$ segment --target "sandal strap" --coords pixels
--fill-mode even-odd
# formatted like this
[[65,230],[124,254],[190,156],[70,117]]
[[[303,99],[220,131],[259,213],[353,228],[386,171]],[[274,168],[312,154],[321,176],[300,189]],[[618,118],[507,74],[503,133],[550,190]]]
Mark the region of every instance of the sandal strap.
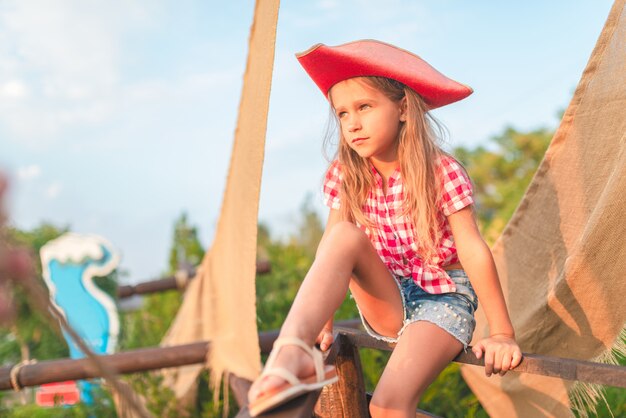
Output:
[[[267,360],[265,367],[270,370],[279,370],[282,368],[273,368],[271,367],[280,348],[286,345],[295,345],[302,349],[312,357],[316,374],[316,380],[319,382],[325,378],[323,359],[322,353],[314,347],[310,347],[298,337],[287,336],[285,337],[281,337],[275,340],[272,351]],[[292,377],[292,373],[288,372]]]
[[283,379],[293,385],[296,385],[301,383],[300,381],[293,373],[286,369],[281,367],[273,368],[265,369],[261,375],[261,377],[269,376],[270,375],[277,376]]

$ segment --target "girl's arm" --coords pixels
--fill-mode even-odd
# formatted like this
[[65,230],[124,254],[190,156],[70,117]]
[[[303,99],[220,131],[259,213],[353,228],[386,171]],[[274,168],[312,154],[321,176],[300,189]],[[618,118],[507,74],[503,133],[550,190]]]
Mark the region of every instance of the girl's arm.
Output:
[[469,278],[484,311],[489,325],[490,337],[480,341],[474,346],[473,350],[478,359],[485,355],[485,371],[488,377],[493,373],[499,373],[503,375],[506,371],[518,365],[522,356],[519,347],[515,341],[515,333],[508,312],[492,254],[489,248],[481,236],[475,221],[471,206],[468,206],[448,216],[460,261]]
[[[333,341],[333,315],[328,320],[317,338],[316,342],[319,344],[322,351],[326,351],[331,345]],[[326,225],[324,233],[318,245],[318,248],[324,240],[327,235],[334,225],[338,223],[341,220],[340,211],[335,209],[330,209],[330,211]]]

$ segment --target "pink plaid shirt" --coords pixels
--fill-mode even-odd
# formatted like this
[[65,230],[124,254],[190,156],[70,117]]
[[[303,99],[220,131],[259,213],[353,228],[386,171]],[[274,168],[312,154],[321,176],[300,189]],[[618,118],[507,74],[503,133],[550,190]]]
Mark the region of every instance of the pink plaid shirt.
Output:
[[[435,294],[455,291],[456,287],[443,267],[459,261],[451,229],[446,217],[473,203],[471,182],[462,167],[454,158],[443,156],[438,167],[442,179],[443,191],[439,215],[442,234],[436,257],[427,264],[418,254],[414,229],[402,213],[403,195],[403,187],[399,168],[388,178],[387,195],[383,194],[383,179],[374,168],[373,171],[378,184],[370,193],[363,207],[364,213],[379,227],[372,229],[357,225],[365,231],[385,265],[395,276],[410,277],[427,292]],[[340,209],[339,191],[342,177],[340,162],[334,161],[326,173],[323,190],[325,204],[333,209]]]

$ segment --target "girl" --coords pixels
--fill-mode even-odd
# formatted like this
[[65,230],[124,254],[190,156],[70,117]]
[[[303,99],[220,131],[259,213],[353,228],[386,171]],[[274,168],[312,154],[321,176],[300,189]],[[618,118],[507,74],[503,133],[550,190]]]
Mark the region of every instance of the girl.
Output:
[[471,183],[465,171],[456,160],[438,147],[428,110],[463,99],[472,93],[471,89],[444,76],[416,55],[381,42],[364,40],[333,47],[318,45],[298,55],[299,61],[328,99],[339,123],[340,140],[338,154],[326,174],[324,185],[325,200],[330,209],[328,221],[314,261],[300,288],[261,376],[253,384],[249,392],[250,412],[254,416],[301,394],[334,382],[337,378],[332,367],[323,365],[321,353],[312,347],[316,342],[326,351],[332,342],[332,318],[349,288],[357,304],[365,329],[376,338],[397,343],[379,382],[369,405],[372,417],[414,417],[421,394],[451,360],[470,343],[475,324],[473,315],[479,299],[489,322],[490,336],[474,345],[473,351],[478,358],[484,357],[486,374],[503,373],[518,365],[521,359],[491,253],[479,233],[472,210],[473,199]]

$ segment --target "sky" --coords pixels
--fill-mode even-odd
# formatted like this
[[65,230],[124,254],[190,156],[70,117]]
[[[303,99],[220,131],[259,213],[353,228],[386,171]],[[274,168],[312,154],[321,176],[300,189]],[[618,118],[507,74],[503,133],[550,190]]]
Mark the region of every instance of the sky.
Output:
[[[184,212],[199,231],[202,244],[210,247],[217,223],[234,134],[254,7],[254,1],[160,0],[6,0],[0,1],[0,168],[11,180],[9,208],[12,224],[27,230],[46,222],[69,227],[75,232],[102,235],[121,251],[125,282],[136,282],[160,276],[166,269],[175,220]],[[308,195],[322,217],[326,216],[319,189],[327,162],[321,149],[329,114],[328,104],[293,56],[317,43],[334,45],[371,37],[415,52],[444,74],[473,88],[475,93],[464,101],[433,111],[449,131],[446,148],[485,145],[508,126],[521,130],[558,127],[558,113],[566,108],[613,3],[607,0],[567,0],[511,2],[444,0],[413,1],[319,0],[283,0],[279,15],[259,217],[277,238],[295,232],[299,210]]]

